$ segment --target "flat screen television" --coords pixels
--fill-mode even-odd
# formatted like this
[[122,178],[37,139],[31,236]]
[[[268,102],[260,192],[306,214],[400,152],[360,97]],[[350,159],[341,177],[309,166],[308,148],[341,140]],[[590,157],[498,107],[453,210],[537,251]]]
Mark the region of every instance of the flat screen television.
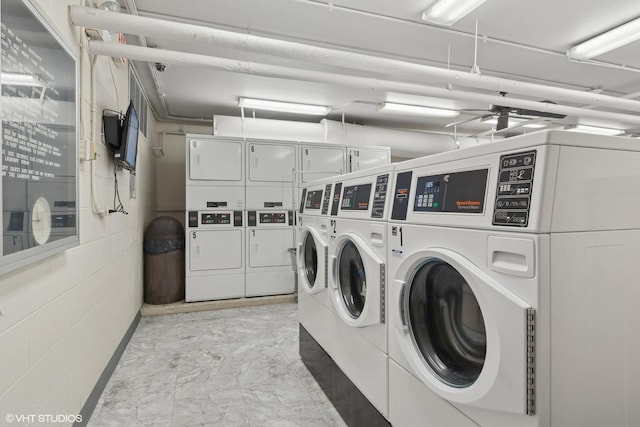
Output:
[[130,171],[136,171],[137,146],[139,123],[137,114],[132,102],[131,101],[123,120],[122,132],[120,138],[120,148],[115,152],[114,157],[115,161]]

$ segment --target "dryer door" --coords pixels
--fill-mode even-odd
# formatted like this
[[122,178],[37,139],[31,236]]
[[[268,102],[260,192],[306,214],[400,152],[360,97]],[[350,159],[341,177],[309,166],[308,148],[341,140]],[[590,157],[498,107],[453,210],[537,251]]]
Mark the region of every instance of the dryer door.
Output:
[[344,322],[355,327],[367,326],[384,323],[384,304],[385,264],[365,242],[359,235],[352,233],[345,233],[336,238],[335,254],[331,259],[333,280],[331,282],[332,299],[337,311]]
[[327,279],[326,275],[328,247],[323,240],[315,227],[304,227],[301,232],[301,237],[297,252],[298,254],[298,277],[303,289],[310,294],[316,294],[327,287]]
[[[452,402],[522,414],[533,413],[533,390],[534,324],[527,321],[535,316],[532,308],[479,269],[463,256],[446,249],[439,248],[421,251],[407,258],[399,267],[390,297],[390,304],[398,304],[400,318],[395,329],[403,353],[412,367],[416,376],[440,396]],[[527,360],[532,362],[528,371]]]

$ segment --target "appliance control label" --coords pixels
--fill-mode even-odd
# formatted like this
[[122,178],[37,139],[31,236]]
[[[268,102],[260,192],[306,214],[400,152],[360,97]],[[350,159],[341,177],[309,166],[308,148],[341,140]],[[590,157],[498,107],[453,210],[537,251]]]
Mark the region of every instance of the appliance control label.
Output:
[[231,224],[231,215],[228,213],[201,213],[201,225],[227,225]]
[[324,193],[322,205],[322,209],[321,213],[322,215],[326,215],[328,213],[329,205],[331,197],[331,192],[332,184],[327,184],[325,188]]
[[398,220],[406,220],[407,210],[408,210],[410,190],[412,178],[412,171],[399,173],[396,177],[396,183],[393,202],[393,207],[391,215],[391,219]]
[[338,212],[341,197],[342,183],[336,183],[335,187],[334,192],[331,211],[331,216],[336,216]]
[[259,224],[287,224],[286,212],[277,212],[273,213],[259,213]]
[[384,209],[386,198],[389,179],[389,174],[377,176],[376,185],[374,194],[373,205],[371,216],[373,218],[382,218],[384,213]]
[[484,207],[488,174],[488,169],[474,170],[418,177],[416,187],[413,210],[415,212],[433,212],[466,213],[480,214],[484,212]]
[[502,226],[527,227],[530,210],[531,196],[536,158],[536,151],[526,152],[501,156],[493,219],[492,224]]
[[362,185],[351,186],[345,187],[342,198],[341,207],[342,210],[369,210],[369,203],[372,184],[364,184]]
[[321,204],[322,200],[323,192],[322,190],[316,190],[314,191],[308,191],[305,204],[303,209],[312,209],[317,210],[321,209]]

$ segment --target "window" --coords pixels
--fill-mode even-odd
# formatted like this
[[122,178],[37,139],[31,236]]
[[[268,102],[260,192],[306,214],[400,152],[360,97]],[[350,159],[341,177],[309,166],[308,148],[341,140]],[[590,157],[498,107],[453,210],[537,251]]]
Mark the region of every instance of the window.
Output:
[[130,98],[133,102],[134,106],[139,117],[139,129],[146,138],[147,136],[147,120],[148,102],[137,76],[133,68],[134,67],[129,67],[129,90]]

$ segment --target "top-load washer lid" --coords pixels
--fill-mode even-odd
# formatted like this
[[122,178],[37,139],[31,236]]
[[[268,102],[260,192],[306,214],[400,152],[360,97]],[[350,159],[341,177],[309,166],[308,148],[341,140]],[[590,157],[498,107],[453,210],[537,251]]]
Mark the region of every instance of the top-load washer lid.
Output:
[[485,363],[487,339],[482,311],[474,294],[465,280],[456,269],[444,261],[434,259],[426,263],[419,269],[414,277],[407,297],[409,324],[413,341],[426,363],[437,378],[453,387],[465,387],[475,383]]

